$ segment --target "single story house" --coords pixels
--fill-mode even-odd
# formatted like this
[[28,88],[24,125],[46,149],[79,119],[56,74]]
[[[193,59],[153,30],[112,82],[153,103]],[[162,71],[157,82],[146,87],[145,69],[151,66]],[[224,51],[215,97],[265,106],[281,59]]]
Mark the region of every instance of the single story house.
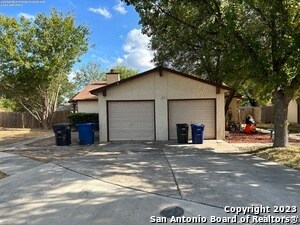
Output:
[[106,81],[99,81],[88,84],[83,90],[76,94],[73,98],[68,101],[73,104],[73,112],[86,113],[98,113],[98,96],[91,93],[94,90],[98,89],[107,85],[115,82],[120,81],[120,78],[117,72],[116,72],[112,69],[111,71],[106,74]]
[[81,91],[74,96],[69,102],[73,104],[73,112],[92,113],[98,113],[98,98],[97,96],[90,93],[90,91],[100,88],[106,85],[108,83],[105,81],[101,81],[97,82],[94,82],[89,84]]
[[225,139],[225,114],[224,112],[225,92],[231,89],[226,86],[217,84],[183,73],[163,67],[158,67],[153,69],[122,80],[117,79],[117,74],[113,73],[107,74],[107,78],[111,77],[114,82],[98,88],[91,91],[91,94],[98,96],[99,129],[100,142],[127,140],[142,140],[161,141],[177,139],[176,124],[181,123],[201,123],[205,125],[205,139]]

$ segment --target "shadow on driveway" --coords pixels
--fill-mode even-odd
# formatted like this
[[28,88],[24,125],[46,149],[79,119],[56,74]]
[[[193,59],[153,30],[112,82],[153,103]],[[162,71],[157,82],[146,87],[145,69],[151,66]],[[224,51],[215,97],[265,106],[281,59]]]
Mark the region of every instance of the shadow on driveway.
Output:
[[226,154],[216,153],[209,149],[202,148],[201,145],[179,145],[175,143],[158,142],[156,143],[144,143],[121,142],[119,143],[110,143],[99,147],[99,152],[91,153],[85,157],[55,162],[59,165],[104,181],[109,183],[166,196],[184,199],[190,201],[196,202],[219,207],[223,207],[227,205],[240,206],[248,206],[259,204],[272,206],[277,205],[295,205],[300,207],[299,203],[300,189],[300,175],[298,171],[262,159],[249,154]]

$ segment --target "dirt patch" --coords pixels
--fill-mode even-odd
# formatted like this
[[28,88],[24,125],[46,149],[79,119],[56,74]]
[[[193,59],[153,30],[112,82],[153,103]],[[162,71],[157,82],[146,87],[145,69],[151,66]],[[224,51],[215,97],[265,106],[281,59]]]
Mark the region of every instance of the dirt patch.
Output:
[[22,129],[4,128],[0,128],[0,146],[17,143],[20,142],[34,138],[39,137],[50,135],[53,132],[49,130],[33,129]]
[[7,174],[3,173],[5,172],[0,171],[0,179],[7,177]]
[[[23,145],[29,149],[19,150],[14,150],[4,151],[6,152],[26,157],[31,159],[40,161],[46,163],[56,160],[75,157],[86,155],[90,152],[96,151],[100,148],[98,147],[99,135],[96,131],[94,135],[95,145],[79,145],[79,141],[78,132],[71,132],[71,145],[67,146],[56,146],[55,136],[42,138],[41,140],[36,141]],[[7,142],[15,140],[13,143],[17,141],[22,141],[27,140],[34,137],[42,137],[46,135],[55,134],[51,131],[47,132],[43,131],[34,131],[36,132],[26,133],[28,135],[23,135],[15,137],[11,137],[11,139],[6,140]]]
[[23,151],[18,150],[6,151],[6,152],[19,155],[22,156],[45,163],[51,162],[52,161],[61,159],[65,158],[69,158],[81,156],[85,155],[91,152],[96,151],[91,147],[84,147],[80,149],[77,149],[67,148],[61,149],[62,148],[43,150],[21,150]]
[[[42,140],[37,141],[27,144],[26,145],[26,146],[33,147],[51,147],[56,146],[56,143],[55,136],[47,138],[46,138]],[[79,143],[79,137],[78,132],[71,132],[71,145],[69,146],[80,146]],[[99,143],[99,132],[97,131],[95,132],[94,133],[94,143],[97,144]]]
[[[264,133],[260,133],[260,132],[253,134],[246,134],[242,132],[240,133],[231,132],[229,136],[227,138],[226,136],[226,141],[230,143],[273,143],[273,141],[270,136],[270,134]],[[289,138],[289,142],[300,143],[300,140]]]

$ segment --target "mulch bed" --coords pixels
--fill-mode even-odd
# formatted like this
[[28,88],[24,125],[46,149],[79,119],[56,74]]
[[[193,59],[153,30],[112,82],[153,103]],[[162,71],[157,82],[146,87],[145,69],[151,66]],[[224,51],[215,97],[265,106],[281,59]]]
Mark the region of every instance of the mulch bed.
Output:
[[[234,132],[231,132],[229,137],[226,137],[226,141],[230,143],[271,143],[274,141],[270,138],[270,134],[264,133],[260,133],[260,132],[253,134],[246,134],[242,132],[238,133]],[[289,142],[300,143],[300,140],[289,138]]]

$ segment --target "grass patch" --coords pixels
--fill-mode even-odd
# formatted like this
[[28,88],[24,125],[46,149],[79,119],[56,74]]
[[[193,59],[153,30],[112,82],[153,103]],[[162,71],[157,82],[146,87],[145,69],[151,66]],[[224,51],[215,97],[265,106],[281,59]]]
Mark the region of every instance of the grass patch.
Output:
[[52,130],[35,129],[31,129],[23,128],[25,129],[17,128],[0,128],[0,139],[4,138],[8,138],[12,137],[17,138],[31,138],[47,134],[52,133]]
[[33,129],[29,129],[23,128],[25,129],[17,128],[0,128],[0,146],[2,145],[11,144],[28,140],[36,137],[40,137],[45,136],[51,134],[53,134],[52,130]]
[[7,177],[7,174],[3,173],[5,172],[0,171],[0,179]]
[[286,148],[269,148],[267,147],[255,150],[253,153],[258,156],[264,158],[268,160],[274,161],[280,164],[282,164],[296,169],[300,169],[300,147],[292,146],[290,146]]

